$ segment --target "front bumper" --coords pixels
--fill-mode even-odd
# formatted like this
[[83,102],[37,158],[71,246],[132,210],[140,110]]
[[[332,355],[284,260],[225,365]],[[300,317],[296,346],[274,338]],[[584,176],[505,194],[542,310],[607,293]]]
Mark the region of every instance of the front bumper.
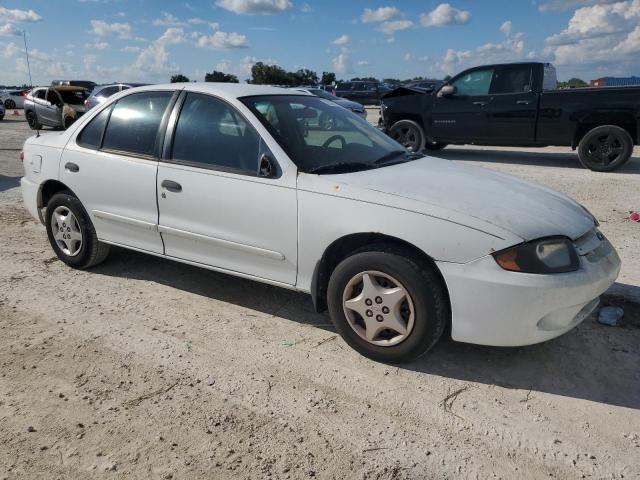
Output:
[[452,312],[452,338],[457,341],[494,346],[519,346],[539,343],[566,333],[585,319],[598,305],[600,296],[614,283],[619,273],[621,262],[615,250],[608,240],[604,239],[588,253],[580,256],[581,269],[570,273],[547,275],[526,274],[506,271],[499,267],[492,256],[488,255],[468,264],[437,263],[448,287]]

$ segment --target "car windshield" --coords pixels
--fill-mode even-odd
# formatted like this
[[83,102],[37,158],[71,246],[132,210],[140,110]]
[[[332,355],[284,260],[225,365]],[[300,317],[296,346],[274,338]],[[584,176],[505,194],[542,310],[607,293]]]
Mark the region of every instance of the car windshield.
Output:
[[240,99],[256,116],[272,134],[302,172],[311,173],[340,173],[377,168],[400,162],[412,160],[420,156],[412,154],[402,146],[358,116],[331,101],[311,96],[272,95],[247,97]]

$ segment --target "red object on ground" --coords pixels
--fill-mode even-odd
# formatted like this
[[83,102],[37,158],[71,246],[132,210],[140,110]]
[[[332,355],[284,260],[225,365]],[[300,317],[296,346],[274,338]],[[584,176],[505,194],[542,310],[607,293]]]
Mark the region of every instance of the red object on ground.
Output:
[[640,213],[633,211],[632,211],[629,216],[629,220],[636,222],[640,222]]
[[13,116],[18,116],[20,115],[18,111],[17,110],[13,110],[12,115]]

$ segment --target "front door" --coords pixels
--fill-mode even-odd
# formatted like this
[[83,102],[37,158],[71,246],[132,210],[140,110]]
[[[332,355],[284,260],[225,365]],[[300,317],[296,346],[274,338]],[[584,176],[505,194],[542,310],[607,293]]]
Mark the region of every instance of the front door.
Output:
[[157,226],[158,213],[156,197],[156,181],[160,132],[163,118],[172,98],[173,91],[152,91],[132,94],[124,97],[92,118],[69,142],[63,153],[60,164],[60,178],[78,197],[90,216],[99,239],[105,241],[159,254],[163,254],[163,245]]
[[60,122],[61,112],[61,106],[57,105],[62,103],[57,94],[54,90],[43,90],[38,91],[34,101],[38,122],[50,126],[58,126]]
[[425,129],[426,135],[438,141],[454,143],[479,143],[486,142],[489,138],[489,120],[492,97],[489,92],[493,74],[493,68],[483,68],[466,72],[453,79],[449,84],[456,88],[453,94],[445,96],[436,96],[433,106],[431,120]]
[[295,284],[297,259],[297,198],[295,186],[295,175],[274,175],[268,178],[259,175],[259,162],[262,155],[273,156],[257,132],[235,107],[213,96],[189,92],[185,96],[174,128],[172,144],[168,146],[159,165],[157,183],[159,214],[159,227],[165,246],[166,256],[190,261],[224,270],[291,285]]

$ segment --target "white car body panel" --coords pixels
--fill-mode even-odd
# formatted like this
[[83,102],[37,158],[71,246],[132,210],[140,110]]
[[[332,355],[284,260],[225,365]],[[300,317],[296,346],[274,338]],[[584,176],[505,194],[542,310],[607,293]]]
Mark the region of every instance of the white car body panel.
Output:
[[[59,180],[74,191],[91,216],[100,240],[199,266],[307,292],[312,291],[316,267],[330,244],[347,235],[366,233],[382,234],[411,244],[433,259],[445,282],[451,302],[453,339],[490,345],[523,345],[551,339],[576,326],[597,305],[597,299],[616,279],[621,264],[613,247],[596,232],[592,217],[576,203],[559,193],[498,173],[431,157],[378,169],[338,175],[319,175],[300,173],[287,154],[238,98],[247,95],[287,95],[287,90],[249,85],[188,84],[140,87],[136,91],[167,89],[195,91],[218,96],[234,106],[258,132],[281,168],[279,178],[262,178],[89,150],[76,145],[76,136],[89,121],[108,105],[133,91],[120,92],[86,114],[67,131],[32,137],[25,143],[25,176],[22,180],[23,199],[32,216],[41,217],[41,185],[48,180]],[[521,274],[500,269],[490,253],[527,241],[555,235],[570,237],[577,244],[581,266],[577,272],[552,275]],[[164,179],[181,183],[181,193],[167,191],[161,186]],[[78,174],[69,173],[64,166],[69,160],[81,167]]]

